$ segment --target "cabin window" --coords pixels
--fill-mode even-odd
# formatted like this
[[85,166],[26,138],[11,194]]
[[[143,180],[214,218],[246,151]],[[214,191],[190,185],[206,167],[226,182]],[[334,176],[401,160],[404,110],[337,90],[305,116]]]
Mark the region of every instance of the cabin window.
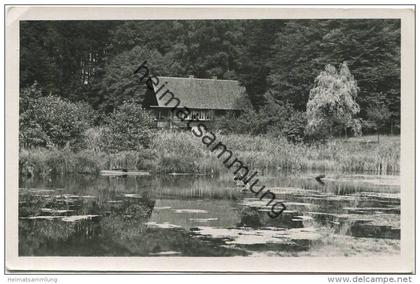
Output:
[[208,120],[212,120],[214,119],[214,115],[213,111],[209,110],[206,112],[205,119]]
[[205,112],[204,110],[200,110],[199,120],[200,119],[201,120],[205,120],[206,119]]
[[[192,120],[207,121],[214,120],[215,116],[215,111],[213,110],[190,110],[185,118],[185,120]],[[177,116],[173,112],[171,116],[171,111],[165,110],[161,110],[157,111],[157,118],[160,120],[169,119],[167,118],[172,117],[173,119],[177,119]]]
[[186,113],[188,113],[188,115],[184,118],[187,120],[191,120],[192,118],[192,112],[190,111]]
[[192,119],[195,120],[197,119],[198,115],[196,111],[192,111]]

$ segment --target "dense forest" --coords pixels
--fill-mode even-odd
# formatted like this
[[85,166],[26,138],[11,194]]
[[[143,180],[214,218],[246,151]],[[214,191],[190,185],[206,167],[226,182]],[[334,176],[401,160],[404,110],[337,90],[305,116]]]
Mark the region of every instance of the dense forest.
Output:
[[[357,82],[358,93],[355,99],[360,108],[358,115],[364,121],[381,121],[381,131],[385,133],[398,133],[400,121],[400,21],[389,19],[342,20],[262,20],[154,21],[33,21],[21,22],[20,33],[20,85],[22,94],[35,85],[40,89],[40,96],[54,95],[72,102],[85,102],[102,114],[110,113],[129,98],[141,104],[145,90],[144,86],[139,86],[132,74],[138,64],[147,60],[154,74],[179,77],[191,75],[200,78],[215,76],[221,79],[235,79],[245,86],[253,109],[254,120],[258,118],[267,121],[278,121],[285,117],[292,117],[297,113],[305,112],[310,92],[318,75],[329,64],[336,67],[345,62]],[[258,131],[268,131],[271,123],[265,123]],[[369,124],[365,123],[364,132],[369,131]]]
[[[20,33],[20,171],[30,176],[72,173],[97,173],[102,169],[122,168],[169,172],[213,172],[216,168],[214,162],[188,133],[154,130],[153,117],[142,105],[146,88],[133,73],[145,59],[152,75],[207,78],[216,76],[220,79],[236,79],[247,89],[247,109],[238,117],[221,117],[215,123],[216,132],[223,137],[223,141],[241,153],[240,158],[259,168],[278,167],[293,169],[325,168],[386,173],[399,171],[399,141],[390,137],[379,140],[380,134],[398,134],[400,125],[400,21],[389,19],[359,19],[355,20],[225,20],[199,21],[33,21],[21,22]],[[348,136],[378,133],[375,145],[367,135],[368,144],[348,143]]]

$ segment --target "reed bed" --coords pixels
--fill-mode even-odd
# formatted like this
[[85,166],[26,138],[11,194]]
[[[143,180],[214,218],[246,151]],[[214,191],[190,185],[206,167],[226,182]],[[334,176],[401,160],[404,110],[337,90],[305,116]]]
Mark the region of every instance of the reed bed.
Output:
[[392,174],[399,173],[400,155],[400,141],[399,136],[383,136],[380,143],[373,142],[377,138],[368,136],[360,138],[334,139],[324,144],[313,145],[288,143],[285,139],[266,136],[232,135],[216,135],[216,140],[208,147],[202,143],[201,139],[188,132],[158,131],[149,148],[142,151],[126,151],[113,154],[108,154],[88,149],[75,153],[67,149],[21,149],[19,163],[21,174],[46,176],[51,175],[62,175],[68,173],[75,173],[96,174],[102,169],[125,168],[135,170],[146,170],[157,173],[188,173],[215,174],[227,171],[224,162],[225,156],[217,158],[218,151],[213,152],[209,151],[219,142],[223,143],[233,153],[232,157],[237,158],[251,169],[313,170],[339,170],[349,172],[368,172],[376,174]]
[[[223,163],[224,156],[217,158],[218,150],[212,154],[211,150],[218,142],[222,142],[227,148],[233,152],[233,156],[237,158],[250,168],[255,169],[265,169],[274,168],[288,170],[338,170],[352,172],[371,172],[377,174],[393,174],[399,172],[400,152],[400,141],[399,136],[383,136],[379,144],[375,142],[376,137],[368,136],[360,138],[334,139],[324,144],[313,145],[288,143],[285,139],[262,136],[234,135],[217,135],[214,143],[208,147],[202,143],[201,138],[194,137],[190,132],[161,132],[154,142],[160,157],[171,157],[171,166],[169,170],[173,170],[178,165],[183,165],[177,169],[203,173],[226,171],[226,167]],[[185,163],[190,167],[185,168]],[[162,145],[159,141],[165,141]]]
[[75,153],[67,149],[55,149],[33,148],[31,149],[21,149],[19,155],[19,168],[20,174],[27,176],[59,176],[71,173],[98,174],[105,161],[103,153],[94,153],[96,152],[86,150]]

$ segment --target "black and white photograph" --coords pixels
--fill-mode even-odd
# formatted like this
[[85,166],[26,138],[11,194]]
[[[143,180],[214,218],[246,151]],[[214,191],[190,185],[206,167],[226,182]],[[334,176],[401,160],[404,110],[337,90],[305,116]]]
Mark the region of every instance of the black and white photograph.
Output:
[[[18,97],[17,187],[6,189],[17,195],[16,252],[18,257],[141,257],[155,259],[219,257],[227,262],[235,258],[305,259],[328,258],[344,260],[402,256],[402,203],[402,191],[414,192],[414,179],[402,179],[403,130],[407,131],[415,121],[402,121],[402,17],[340,18],[331,13],[331,17],[269,18],[240,18],[66,19],[27,19],[18,21],[18,86],[16,90]],[[414,93],[407,92],[408,101],[414,101]]]

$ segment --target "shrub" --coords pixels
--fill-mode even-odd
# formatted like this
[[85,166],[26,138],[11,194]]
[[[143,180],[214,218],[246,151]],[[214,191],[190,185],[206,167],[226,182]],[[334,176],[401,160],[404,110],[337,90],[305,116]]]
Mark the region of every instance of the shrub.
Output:
[[307,121],[306,122],[306,117],[305,113],[298,112],[294,112],[290,117],[285,123],[283,131],[284,136],[287,138],[288,142],[296,143],[303,142],[305,137],[305,129]]
[[217,130],[221,133],[225,134],[232,133],[238,133],[239,129],[238,125],[239,119],[235,115],[231,114],[227,114],[227,115],[216,117],[214,125],[214,129]]
[[43,96],[43,90],[36,81],[29,87],[28,87],[21,89],[19,97],[19,112],[22,113],[26,112],[31,105],[34,101],[34,100],[38,99]]
[[104,128],[105,127],[93,127],[95,128],[90,128],[86,130],[83,134],[83,143],[86,149],[89,149],[95,151],[102,151],[105,147],[105,137],[104,132],[106,132]]
[[25,147],[41,146],[48,147],[57,146],[62,147],[67,144],[73,147],[79,147],[82,140],[82,136],[85,130],[89,128],[95,118],[95,114],[93,110],[89,105],[80,102],[74,103],[65,100],[60,97],[50,96],[33,99],[27,106],[27,110],[20,114],[20,144]]
[[42,128],[40,124],[34,121],[27,117],[29,113],[24,113],[20,115],[20,119],[19,144],[23,147],[46,147],[50,148],[53,147],[53,143],[48,135]]
[[262,133],[276,133],[280,135],[283,133],[286,122],[289,118],[293,111],[292,106],[287,103],[285,103],[276,99],[269,93],[265,94],[266,104],[261,108],[259,112],[260,122],[259,128],[261,129]]
[[258,111],[253,110],[251,107],[247,108],[237,117],[232,114],[226,115],[216,120],[215,128],[221,131],[222,134],[228,134],[232,133],[243,134],[259,135],[268,133],[274,136],[280,136],[284,135],[284,128],[286,124],[293,112],[291,105],[279,101],[273,98],[270,94],[265,94],[266,104]]
[[262,119],[260,113],[257,112],[253,110],[247,110],[241,114],[236,120],[233,120],[233,129],[237,129],[232,133],[236,133],[243,134],[247,133],[251,135],[258,135],[266,132],[266,128]]
[[153,134],[152,132],[153,120],[152,116],[138,104],[133,102],[125,102],[119,107],[106,119],[107,123],[107,127],[102,129],[101,136],[101,140],[104,145],[104,147],[107,152],[114,153],[121,151],[132,151],[141,150],[149,147]]

